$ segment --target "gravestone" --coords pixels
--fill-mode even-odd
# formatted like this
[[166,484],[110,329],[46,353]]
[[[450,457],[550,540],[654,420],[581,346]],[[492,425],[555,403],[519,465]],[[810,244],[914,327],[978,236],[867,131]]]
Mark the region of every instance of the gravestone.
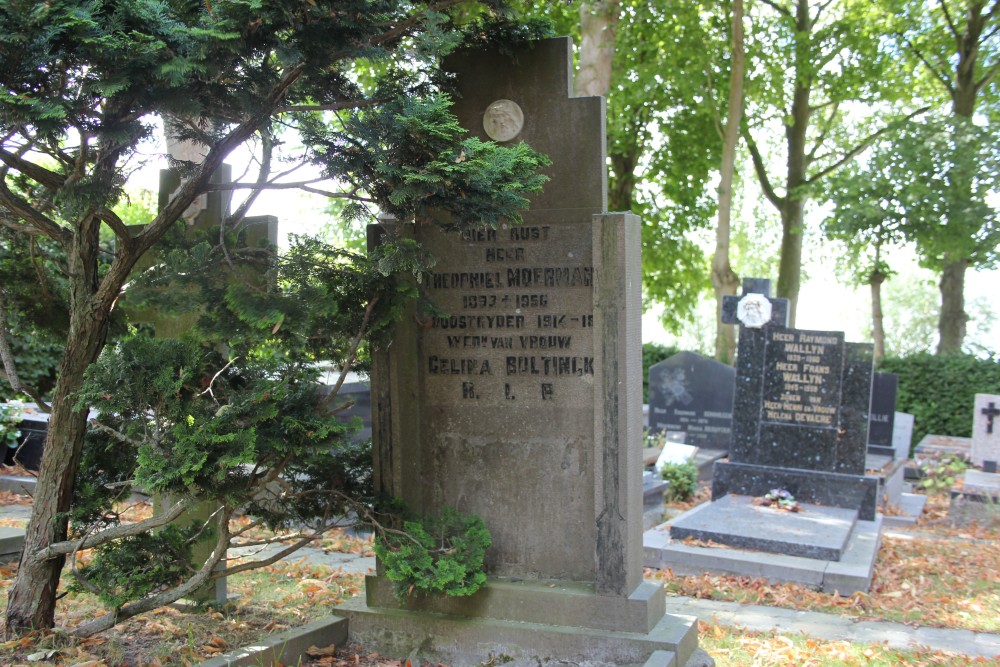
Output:
[[872,393],[868,434],[868,453],[885,455],[895,458],[896,453],[892,446],[893,430],[895,414],[898,379],[898,375],[887,373],[873,373]]
[[[740,322],[733,418],[733,437],[728,461],[715,463],[712,480],[712,501],[696,507],[655,530],[647,531],[644,542],[647,567],[669,567],[678,575],[714,571],[797,582],[827,591],[853,592],[869,588],[882,524],[876,512],[880,480],[865,475],[873,354],[872,345],[846,343],[842,332],[787,329],[787,301],[769,298],[769,281],[745,279],[742,296],[723,300],[723,322]],[[759,502],[772,490],[788,490],[798,502],[800,512],[789,512]]]
[[894,416],[892,442],[895,458],[902,460],[909,458],[912,445],[912,438],[914,426],[914,415],[908,413],[896,412]]
[[[786,488],[801,502],[858,509],[862,520],[874,520],[877,501],[877,481],[864,478],[873,355],[871,344],[845,343],[843,333],[787,329],[781,325],[782,300],[767,300],[766,295],[766,280],[744,285],[744,299],[758,294],[757,303],[775,303],[774,312],[757,327],[741,326],[738,350],[733,439],[728,462],[716,464],[713,479],[713,499],[730,493],[759,496],[774,488]],[[734,296],[723,313],[733,321],[738,301]]]
[[973,465],[989,468],[995,472],[997,464],[1000,460],[1000,395],[988,394],[975,394],[970,456]]
[[[437,310],[429,314],[415,309],[398,322],[392,345],[373,354],[371,377],[376,488],[423,516],[450,506],[482,517],[494,541],[487,554],[488,583],[470,598],[415,596],[400,602],[381,573],[366,579],[366,594],[335,609],[349,619],[350,639],[383,654],[471,665],[502,655],[521,665],[551,660],[621,664],[686,664],[696,649],[696,629],[691,620],[664,615],[663,588],[641,579],[642,498],[641,473],[640,226],[635,215],[606,213],[604,107],[602,98],[571,98],[571,42],[564,38],[539,41],[509,57],[495,52],[465,52],[446,61],[459,87],[454,111],[461,124],[477,137],[526,142],[552,159],[544,191],[533,197],[523,222],[448,234],[426,224],[401,228],[438,259],[425,293]],[[519,122],[510,127],[491,117],[500,111]]]
[[16,449],[11,449],[6,453],[5,464],[17,464],[30,471],[38,471],[41,461],[43,449],[46,438],[49,419],[49,414],[37,409],[37,407],[28,405],[16,427],[20,432]]
[[730,444],[734,385],[736,372],[733,367],[691,352],[682,352],[649,367],[649,431],[654,434],[662,431],[686,433],[685,442],[703,449],[727,450]]

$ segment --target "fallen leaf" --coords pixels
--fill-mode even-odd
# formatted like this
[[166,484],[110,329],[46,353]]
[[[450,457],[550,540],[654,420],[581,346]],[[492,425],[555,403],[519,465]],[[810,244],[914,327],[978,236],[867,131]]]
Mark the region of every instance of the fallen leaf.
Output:
[[327,646],[322,648],[312,645],[306,649],[306,654],[312,657],[318,657],[331,656],[335,655],[336,647],[333,643]]

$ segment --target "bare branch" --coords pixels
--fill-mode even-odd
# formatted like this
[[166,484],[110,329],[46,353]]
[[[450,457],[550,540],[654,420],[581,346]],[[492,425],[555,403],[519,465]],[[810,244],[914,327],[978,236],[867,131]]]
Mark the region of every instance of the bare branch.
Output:
[[953,37],[956,39],[960,39],[960,32],[955,23],[948,8],[946,0],[940,0],[940,4],[942,11]]
[[18,216],[23,220],[54,240],[64,244],[70,239],[71,233],[46,216],[41,213],[20,197],[15,194],[8,188],[6,183],[0,180],[0,205],[4,206],[12,213]]
[[[876,139],[893,129],[896,123],[885,125],[879,130],[871,134],[860,142],[852,149],[843,155],[839,160],[814,174],[807,179],[806,183],[810,184],[818,181],[840,168],[874,143]],[[928,111],[931,107],[925,106],[905,116],[897,122],[909,120]]]
[[794,17],[790,10],[787,8],[778,4],[775,0],[761,0],[762,3],[770,7],[776,11],[780,14],[789,19],[793,19]]
[[380,298],[376,296],[367,304],[359,330],[352,341],[350,350],[337,381],[327,396],[320,402],[318,407],[322,409],[327,407],[332,400],[337,395],[345,380],[347,375],[357,358],[357,351],[364,336],[367,332],[367,327],[374,309]]
[[924,65],[930,72],[946,89],[950,95],[954,96],[954,89],[951,80],[950,73],[947,73],[947,70],[942,71],[936,68],[926,57],[923,52],[919,49],[909,40],[901,36],[905,44],[911,51]]
[[54,543],[30,556],[36,560],[47,560],[61,556],[70,554],[79,549],[96,547],[120,539],[140,534],[169,523],[178,517],[187,509],[198,501],[193,498],[186,498],[177,502],[163,513],[136,523],[124,524],[103,530],[88,540],[86,534],[82,540],[70,540]]
[[215,567],[226,554],[230,537],[226,526],[229,516],[225,517],[213,550],[200,569],[189,579],[179,586],[159,594],[146,597],[110,612],[92,621],[79,625],[69,633],[78,637],[87,637],[108,629],[121,621],[145,612],[164,606],[189,595],[212,579],[222,576],[221,571],[216,571]]
[[363,108],[385,103],[388,99],[371,99],[367,100],[355,100],[323,105],[296,105],[281,107],[277,109],[277,113],[326,111],[337,111],[347,109],[352,109]]
[[784,198],[778,196],[770,182],[764,162],[759,150],[748,128],[745,127],[740,129],[750,152],[754,167],[763,192],[765,196],[775,207],[780,208],[784,205]]
[[96,419],[91,419],[89,423],[97,429],[110,435],[121,442],[138,448],[141,444],[141,443],[110,427],[102,423]]

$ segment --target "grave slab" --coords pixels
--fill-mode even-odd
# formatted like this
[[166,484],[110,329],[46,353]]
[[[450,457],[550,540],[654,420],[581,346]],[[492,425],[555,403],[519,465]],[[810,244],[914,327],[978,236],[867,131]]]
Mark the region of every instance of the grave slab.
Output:
[[899,501],[896,506],[897,513],[883,515],[882,519],[884,527],[903,527],[914,526],[917,520],[922,513],[927,501],[927,496],[923,494],[904,492],[900,495]]
[[858,509],[860,520],[873,521],[877,512],[878,490],[878,479],[871,477],[804,470],[775,468],[764,466],[720,461],[715,463],[712,490],[713,498],[720,498],[729,493],[759,497],[776,488],[786,489],[800,502]]
[[798,513],[755,505],[751,497],[730,494],[714,502],[702,504],[703,510],[673,520],[669,531],[673,540],[693,539],[705,542],[714,542],[737,548],[833,561],[841,560],[857,518],[857,510],[802,504]]
[[1000,473],[989,473],[973,469],[964,471],[963,485],[952,489],[948,517],[954,525],[960,526],[975,522],[986,525],[1000,525]]
[[[670,538],[670,521],[646,531],[644,535],[644,566],[657,569],[669,569],[677,575],[699,575],[709,572],[762,578],[772,582],[793,582],[824,592],[838,592],[842,595],[868,591],[881,538],[882,518],[880,514],[875,521],[857,521],[840,562],[727,547],[692,546]],[[683,519],[683,515],[673,520]]]

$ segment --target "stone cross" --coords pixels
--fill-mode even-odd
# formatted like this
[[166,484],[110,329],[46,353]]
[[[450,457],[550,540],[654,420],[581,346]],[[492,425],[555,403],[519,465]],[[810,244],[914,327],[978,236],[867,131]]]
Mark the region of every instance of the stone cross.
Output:
[[[724,296],[722,310],[722,322],[726,324],[739,324],[742,337],[744,328],[759,328],[763,326],[777,326],[786,327],[788,323],[788,310],[789,300],[782,298],[770,298],[770,280],[757,278],[744,278],[742,285],[742,296]],[[770,306],[768,315],[763,322],[756,321],[746,315],[741,319],[740,302],[757,305],[763,303],[751,295],[760,295]]]
[[985,415],[987,419],[986,424],[986,434],[993,434],[994,419],[996,416],[1000,416],[1000,409],[997,408],[994,402],[989,402],[987,407],[981,410],[981,414]]

